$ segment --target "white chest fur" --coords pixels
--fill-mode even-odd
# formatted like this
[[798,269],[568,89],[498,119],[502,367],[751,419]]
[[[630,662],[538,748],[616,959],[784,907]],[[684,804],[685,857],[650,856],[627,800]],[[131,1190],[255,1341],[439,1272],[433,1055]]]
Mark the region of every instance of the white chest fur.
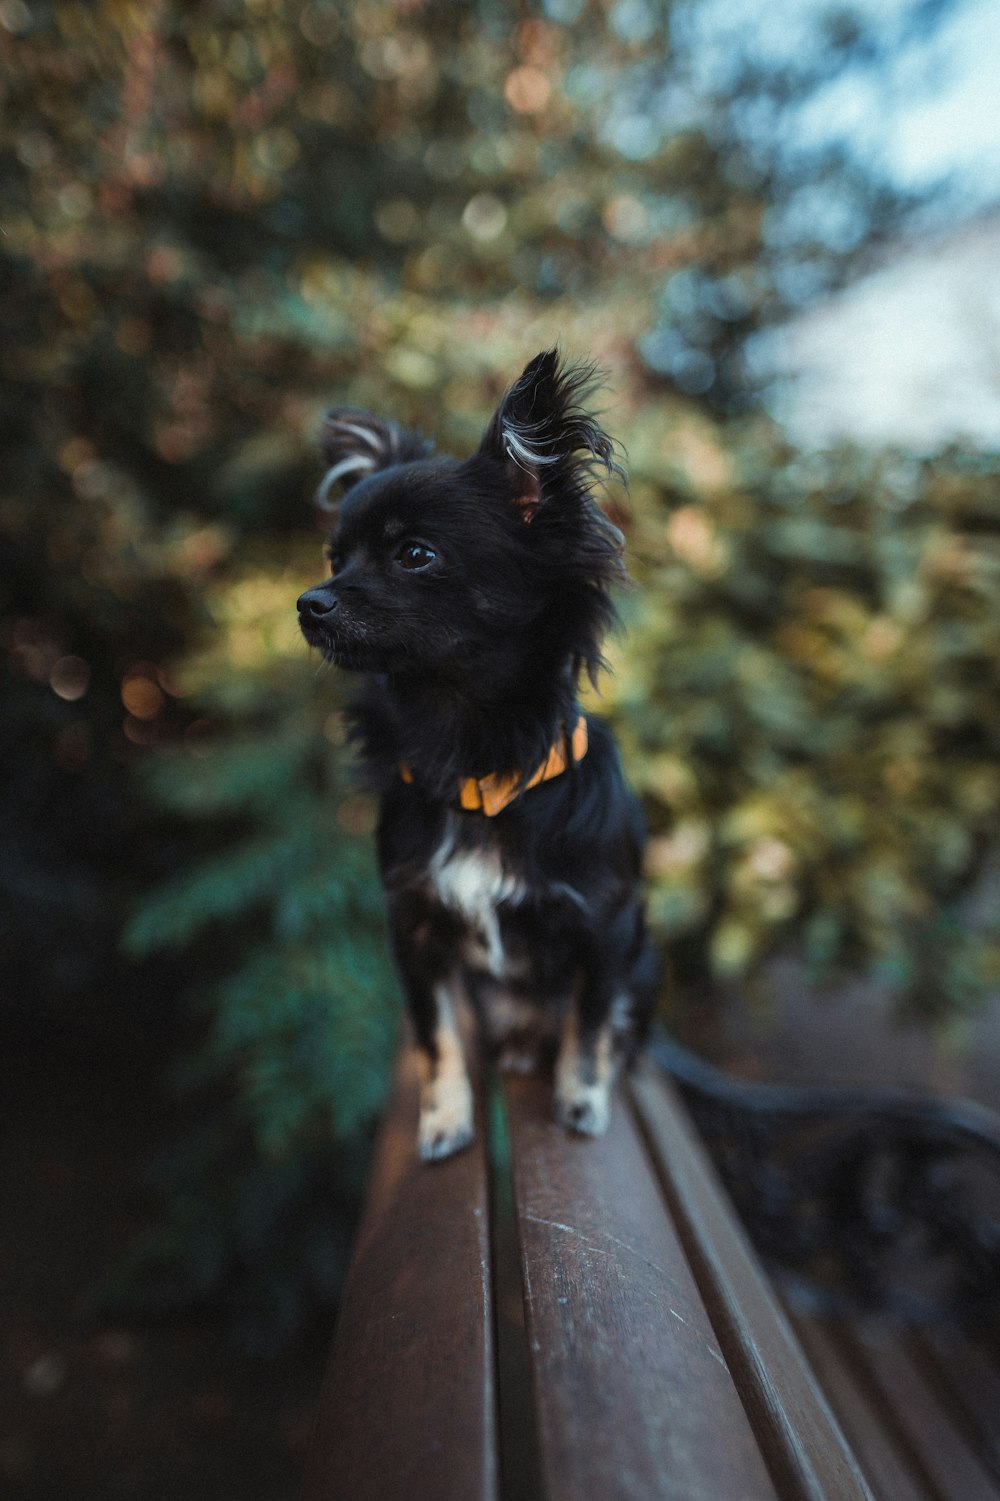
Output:
[[505,960],[497,908],[502,903],[516,903],[524,898],[524,886],[517,877],[504,869],[498,851],[490,849],[456,849],[451,838],[447,838],[431,861],[430,872],[433,889],[442,904],[464,919],[475,932],[482,957],[491,973],[499,977],[504,974]]

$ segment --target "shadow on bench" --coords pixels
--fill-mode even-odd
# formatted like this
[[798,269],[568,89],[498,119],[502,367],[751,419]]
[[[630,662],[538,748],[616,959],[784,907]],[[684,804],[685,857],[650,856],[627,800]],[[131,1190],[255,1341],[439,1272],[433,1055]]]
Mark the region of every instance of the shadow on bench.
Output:
[[[492,1090],[474,1149],[428,1169],[415,1160],[417,1082],[414,1056],[404,1049],[400,1056],[334,1343],[307,1483],[307,1501],[488,1501],[615,1501],[620,1498],[732,1501],[873,1497],[886,1501],[974,1501],[1000,1498],[1000,1376],[993,1346],[895,1326],[854,1316],[824,1300],[818,1246],[788,1221],[796,1312],[787,1314],[737,1218],[671,1079],[647,1060],[619,1094],[610,1132],[597,1142],[570,1137],[550,1122],[551,1088],[543,1079],[506,1079]],[[717,1148],[729,1133],[731,1170],[739,1161],[737,1116],[749,1091],[677,1052],[669,1062],[704,1132]],[[791,1099],[770,1097],[771,1135],[791,1162]],[[763,1224],[774,1241],[780,1218],[758,1184]],[[721,1093],[714,1125],[708,1102]]]

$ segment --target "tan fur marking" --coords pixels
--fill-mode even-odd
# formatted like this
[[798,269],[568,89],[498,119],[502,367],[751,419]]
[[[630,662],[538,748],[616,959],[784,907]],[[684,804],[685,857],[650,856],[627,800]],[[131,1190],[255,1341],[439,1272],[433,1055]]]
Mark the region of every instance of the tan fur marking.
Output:
[[567,1016],[555,1072],[555,1118],[566,1127],[586,1135],[603,1135],[610,1121],[611,1093],[615,1076],[615,1061],[612,1030],[608,1024],[599,1030],[591,1046],[584,1046],[581,1040],[577,1006],[574,1001]]
[[433,1063],[423,1059],[418,1134],[418,1148],[421,1158],[426,1161],[438,1160],[451,1155],[470,1143],[474,1136],[472,1091],[450,991],[442,985],[436,993],[439,1021],[435,1036],[437,1056]]

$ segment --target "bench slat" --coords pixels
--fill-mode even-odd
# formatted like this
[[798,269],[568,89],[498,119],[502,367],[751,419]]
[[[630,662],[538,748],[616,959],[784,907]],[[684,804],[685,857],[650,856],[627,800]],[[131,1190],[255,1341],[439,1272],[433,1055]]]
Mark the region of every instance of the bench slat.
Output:
[[661,1182],[714,1328],[781,1496],[801,1501],[871,1501],[871,1491],[769,1285],[716,1177],[715,1171],[689,1121],[671,1082],[646,1061],[635,1070],[630,1088],[660,1173]]
[[996,1352],[971,1339],[956,1341],[928,1336],[918,1343],[925,1362],[933,1371],[936,1385],[951,1407],[957,1410],[964,1425],[970,1428],[975,1442],[992,1474],[1000,1481],[1000,1373],[996,1361]]
[[713,1501],[738,1496],[743,1501],[774,1501],[776,1494],[625,1102],[619,1098],[608,1135],[597,1141],[573,1137],[552,1123],[551,1083],[535,1079],[507,1079],[505,1085],[527,1331],[532,1360],[538,1445],[547,1501],[614,1501],[655,1496],[678,1501]]
[[418,1081],[415,1052],[404,1048],[398,1059],[392,1095],[377,1145],[368,1196],[338,1322],[305,1491],[307,1501],[493,1501],[497,1495],[493,1333],[487,1177],[482,1124],[474,1147],[430,1168],[419,1163],[415,1151]]
[[1000,1382],[991,1347],[959,1345],[847,1323],[795,1317],[802,1345],[766,1279],[669,1078],[643,1063],[618,1101],[608,1136],[594,1142],[570,1135],[553,1124],[550,1079],[507,1079],[503,1086],[507,1129],[494,1093],[492,1166],[485,1120],[473,1148],[431,1168],[419,1164],[415,1145],[418,1087],[416,1054],[400,1051],[340,1315],[307,1476],[307,1501],[550,1501],[868,1501],[984,1501],[1000,1501],[996,1411]]
[[873,1333],[862,1334],[848,1327],[841,1336],[860,1368],[868,1373],[867,1379],[878,1388],[887,1411],[926,1472],[935,1497],[944,1501],[999,1501],[1000,1488],[964,1439],[903,1347],[891,1336],[881,1338]]
[[879,1501],[927,1501],[929,1491],[920,1464],[915,1469],[910,1445],[899,1441],[892,1428],[888,1426],[871,1392],[859,1383],[858,1375],[838,1342],[836,1326],[828,1326],[820,1319],[799,1317],[793,1320],[797,1335],[836,1411],[851,1444]]

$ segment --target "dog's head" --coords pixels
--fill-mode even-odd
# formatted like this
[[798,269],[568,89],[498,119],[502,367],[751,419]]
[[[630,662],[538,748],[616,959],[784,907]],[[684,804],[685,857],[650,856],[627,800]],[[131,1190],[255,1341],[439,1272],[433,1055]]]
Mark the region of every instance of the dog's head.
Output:
[[[601,475],[622,474],[611,440],[582,404],[595,379],[590,367],[565,367],[553,350],[538,355],[503,397],[474,455],[464,462],[432,455],[421,436],[364,412],[340,409],[327,415],[322,442],[329,469],[320,490],[319,502],[337,515],[330,541],[331,578],[302,594],[297,604],[305,638],[341,667],[374,672],[424,674],[459,682],[487,673],[509,682],[527,656],[597,673],[603,636],[614,617],[609,590],[625,580],[621,534],[599,507],[592,492]],[[343,487],[343,500],[333,502],[335,487]]]

